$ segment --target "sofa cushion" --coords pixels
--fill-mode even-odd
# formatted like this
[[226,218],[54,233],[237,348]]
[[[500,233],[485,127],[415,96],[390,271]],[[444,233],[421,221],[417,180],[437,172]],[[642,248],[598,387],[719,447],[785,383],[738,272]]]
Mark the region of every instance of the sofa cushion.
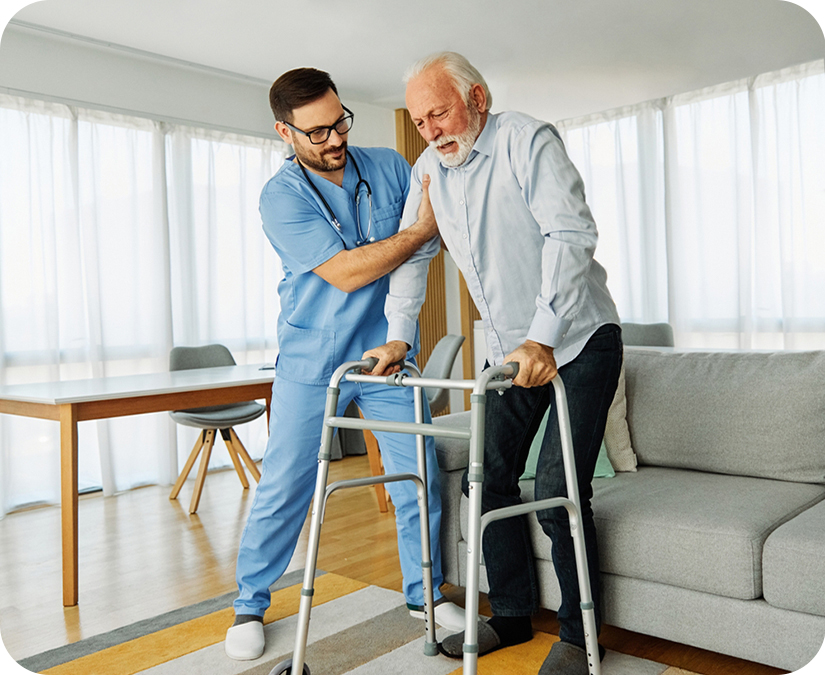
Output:
[[745,352],[672,352],[627,347],[625,355],[629,428],[639,465],[680,468],[736,475],[825,484],[825,454],[822,449],[825,433],[825,351],[773,353]]
[[[675,469],[640,467],[637,473],[619,473],[612,479],[595,479],[593,506],[597,528],[601,571],[742,599],[753,599],[762,595],[762,545],[774,529],[825,497],[825,488],[809,484],[783,482],[747,477],[735,477]],[[551,560],[551,545],[534,516],[529,517],[536,558]],[[461,516],[461,538],[467,540],[467,500],[462,495]],[[533,482],[522,482],[522,498],[532,500]]]
[[825,502],[821,502],[797,516],[777,529],[768,538],[763,549],[763,583],[765,601],[776,607],[819,615],[825,615]]
[[766,539],[776,528],[825,497],[825,487],[808,484],[662,468],[648,467],[634,475],[620,475],[608,482],[597,482],[593,504],[599,539],[601,568],[606,572],[638,578],[741,599],[757,598],[762,595],[762,548]]

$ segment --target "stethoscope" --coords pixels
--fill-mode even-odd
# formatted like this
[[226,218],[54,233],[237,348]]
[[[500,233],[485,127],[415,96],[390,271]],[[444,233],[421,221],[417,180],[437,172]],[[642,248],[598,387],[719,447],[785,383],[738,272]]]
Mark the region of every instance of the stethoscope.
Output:
[[[352,162],[358,177],[358,181],[355,188],[356,220],[358,235],[356,242],[359,246],[368,242],[374,242],[375,238],[371,237],[372,213],[372,194],[370,185],[362,176],[359,168],[354,158],[347,149],[346,155]],[[330,214],[331,218],[331,224],[341,233],[342,227],[334,212],[321,193],[310,178],[308,172],[300,161],[296,155],[296,160],[307,180],[315,193],[320,199]],[[361,227],[360,211],[361,189],[362,184],[365,187],[369,205],[369,215],[368,226],[366,236],[363,235]]]

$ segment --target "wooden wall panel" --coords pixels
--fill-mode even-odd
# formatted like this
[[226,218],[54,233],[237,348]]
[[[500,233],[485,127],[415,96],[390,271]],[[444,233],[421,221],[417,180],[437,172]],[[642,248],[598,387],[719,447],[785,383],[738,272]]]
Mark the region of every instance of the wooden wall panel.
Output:
[[408,112],[405,108],[395,110],[396,144],[396,149],[412,166],[428,145],[415,127]]
[[[464,379],[475,379],[474,326],[474,321],[482,318],[469,292],[464,276],[459,271],[459,291],[462,335],[466,338],[462,347],[463,353],[462,362]],[[470,410],[471,392],[464,390],[465,410]]]
[[[419,316],[421,340],[421,348],[418,360],[420,368],[423,368],[436,344],[441,338],[447,334],[446,291],[443,250],[431,261],[428,278],[426,299]],[[428,145],[416,129],[406,109],[397,109],[395,113],[397,150],[412,166]]]

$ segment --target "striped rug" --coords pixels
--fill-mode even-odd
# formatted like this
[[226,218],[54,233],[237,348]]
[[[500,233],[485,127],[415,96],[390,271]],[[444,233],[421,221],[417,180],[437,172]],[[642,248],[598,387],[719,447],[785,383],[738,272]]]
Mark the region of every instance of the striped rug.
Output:
[[[272,604],[265,617],[266,651],[258,661],[236,662],[225,656],[223,640],[233,618],[233,593],[21,660],[20,664],[28,670],[46,674],[268,674],[274,666],[291,655],[294,642],[302,574],[298,571],[284,576],[272,590]],[[313,674],[461,674],[461,662],[439,655],[430,658],[423,654],[423,622],[410,617],[402,594],[329,573],[319,573],[316,582],[306,661]],[[530,643],[497,651],[479,659],[479,674],[535,674],[556,637],[538,631]],[[601,667],[604,674],[679,674],[688,673],[659,663],[609,651]],[[450,632],[438,629],[439,641]]]

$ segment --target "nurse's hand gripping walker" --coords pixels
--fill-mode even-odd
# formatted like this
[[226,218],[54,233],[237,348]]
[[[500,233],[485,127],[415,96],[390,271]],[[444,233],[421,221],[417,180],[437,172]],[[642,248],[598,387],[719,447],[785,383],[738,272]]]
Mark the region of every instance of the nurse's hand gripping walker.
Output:
[[[437,655],[433,609],[433,597],[424,435],[470,440],[469,481],[469,528],[467,554],[467,579],[465,605],[465,633],[463,674],[476,674],[478,653],[477,632],[479,570],[482,537],[485,528],[492,521],[555,507],[564,507],[568,511],[579,579],[581,603],[590,674],[600,674],[594,607],[590,588],[568,409],[564,386],[558,374],[552,381],[555,391],[568,498],[558,497],[497,509],[481,515],[481,488],[483,480],[483,450],[486,391],[508,389],[519,370],[515,362],[488,368],[475,380],[422,379],[415,365],[407,362],[402,366],[416,375],[400,373],[389,376],[362,375],[361,370],[373,370],[378,360],[371,358],[363,361],[345,363],[335,371],[330,381],[314,499],[294,652],[292,658],[278,664],[270,674],[292,673],[293,664],[303,665],[303,674],[311,673],[304,661],[305,656],[320,532],[326,501],[331,493],[340,488],[410,480],[416,484],[420,511],[422,564],[426,636],[424,651],[426,655]],[[335,427],[416,434],[418,474],[398,474],[339,481],[326,486],[333,432]],[[354,382],[384,383],[391,386],[414,387],[415,423],[410,423],[335,417],[341,378]],[[470,430],[465,430],[424,423],[424,387],[472,390]]]

